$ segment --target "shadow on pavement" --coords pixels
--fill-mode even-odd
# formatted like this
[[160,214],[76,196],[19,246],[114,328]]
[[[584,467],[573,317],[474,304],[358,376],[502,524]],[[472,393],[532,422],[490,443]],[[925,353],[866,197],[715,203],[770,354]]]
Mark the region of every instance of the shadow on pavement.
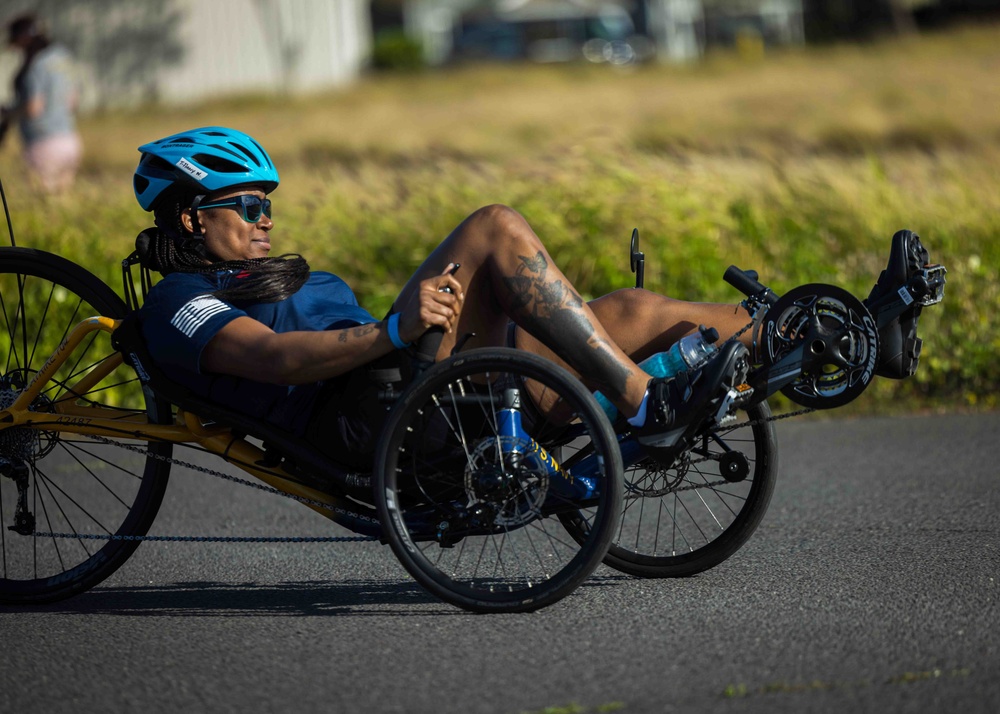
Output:
[[[75,615],[82,614],[129,616],[176,616],[180,615],[216,617],[292,616],[432,616],[469,614],[435,598],[412,580],[369,580],[339,581],[288,581],[277,583],[194,581],[133,587],[99,587],[64,601],[46,605],[2,609],[8,611]],[[623,578],[617,576],[589,578],[581,587],[588,588],[612,585]]]

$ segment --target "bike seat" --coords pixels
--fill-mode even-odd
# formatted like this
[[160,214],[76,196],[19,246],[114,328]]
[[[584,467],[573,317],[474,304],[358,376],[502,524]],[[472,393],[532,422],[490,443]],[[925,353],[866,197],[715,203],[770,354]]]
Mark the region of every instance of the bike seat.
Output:
[[179,408],[196,415],[200,418],[231,429],[235,432],[261,440],[269,457],[257,465],[273,468],[283,463],[283,468],[313,486],[327,488],[331,485],[366,487],[367,475],[355,474],[339,467],[300,436],[284,430],[272,423],[220,405],[202,397],[183,385],[171,379],[151,358],[142,335],[140,317],[134,310],[126,316],[112,335],[112,344],[135,370],[141,382],[159,396]]

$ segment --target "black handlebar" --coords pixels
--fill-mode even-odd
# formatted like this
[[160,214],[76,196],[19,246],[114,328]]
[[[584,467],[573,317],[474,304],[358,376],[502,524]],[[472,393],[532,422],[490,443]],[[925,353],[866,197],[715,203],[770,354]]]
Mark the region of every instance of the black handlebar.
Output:
[[434,362],[439,348],[444,336],[444,329],[436,326],[427,330],[419,339],[416,344],[414,358],[417,364],[422,364],[424,369]]
[[749,297],[753,297],[769,305],[775,304],[779,298],[767,287],[757,280],[758,276],[755,271],[745,271],[738,268],[734,265],[730,265],[726,270],[723,277],[725,281]]
[[[440,327],[431,327],[423,333],[417,342],[414,357],[414,370],[418,373],[422,372],[435,362],[437,354],[444,336],[444,329]],[[458,263],[454,263],[448,272],[453,275],[462,265]],[[449,293],[453,292],[450,288],[444,287],[439,291]]]

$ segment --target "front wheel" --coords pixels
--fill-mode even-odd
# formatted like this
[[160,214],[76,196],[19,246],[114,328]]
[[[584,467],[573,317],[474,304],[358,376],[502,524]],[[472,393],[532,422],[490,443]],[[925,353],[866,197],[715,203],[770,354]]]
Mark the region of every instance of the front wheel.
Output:
[[[423,587],[445,601],[475,612],[524,612],[547,606],[567,595],[599,565],[615,532],[621,505],[621,457],[613,432],[593,396],[569,372],[533,354],[506,349],[470,351],[435,365],[413,384],[396,405],[384,429],[375,464],[375,499],[387,540],[402,564]],[[530,408],[518,408],[528,397],[528,382],[532,389],[547,388],[560,396],[566,408],[557,426],[530,416]],[[593,448],[592,456],[570,469],[562,467],[549,448],[572,429],[575,442]],[[561,516],[571,510],[587,521],[586,537],[575,539],[562,524]],[[530,438],[511,437],[510,424],[523,419]]]
[[[729,558],[748,540],[763,518],[774,490],[778,471],[778,449],[771,411],[765,401],[748,409],[739,422],[706,435],[685,452],[668,468],[640,454],[634,440],[624,439],[621,446],[627,455],[624,476],[623,513],[604,563],[620,571],[639,577],[658,578],[690,576],[712,568]],[[563,518],[570,530],[580,537],[586,532],[585,520],[568,513]]]
[[[91,438],[65,432],[41,431],[25,426],[4,429],[0,427],[0,603],[18,605],[56,601],[87,590],[111,575],[137,548],[139,541],[121,539],[145,535],[158,509],[168,480],[170,444],[140,442],[135,452]],[[105,283],[79,266],[56,255],[28,248],[4,247],[0,249],[0,409],[10,407],[72,328],[83,319],[97,315],[118,319],[125,316],[126,305]],[[121,420],[123,435],[135,428],[135,421],[167,422],[171,419],[170,405],[143,389],[133,370],[123,363],[98,382],[77,387],[88,373],[118,358],[107,332],[92,332],[67,359],[30,409],[50,412],[59,402],[102,407]]]

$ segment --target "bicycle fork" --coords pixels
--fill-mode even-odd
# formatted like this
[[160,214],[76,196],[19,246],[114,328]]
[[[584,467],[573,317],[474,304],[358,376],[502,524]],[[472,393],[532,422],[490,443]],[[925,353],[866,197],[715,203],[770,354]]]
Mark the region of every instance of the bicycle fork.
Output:
[[523,468],[546,476],[549,484],[560,497],[574,499],[590,499],[599,495],[600,484],[596,474],[598,464],[594,463],[587,476],[561,467],[555,457],[532,438],[524,427],[521,410],[521,398],[519,389],[504,389],[501,408],[497,415],[497,435],[504,462],[515,469]]

